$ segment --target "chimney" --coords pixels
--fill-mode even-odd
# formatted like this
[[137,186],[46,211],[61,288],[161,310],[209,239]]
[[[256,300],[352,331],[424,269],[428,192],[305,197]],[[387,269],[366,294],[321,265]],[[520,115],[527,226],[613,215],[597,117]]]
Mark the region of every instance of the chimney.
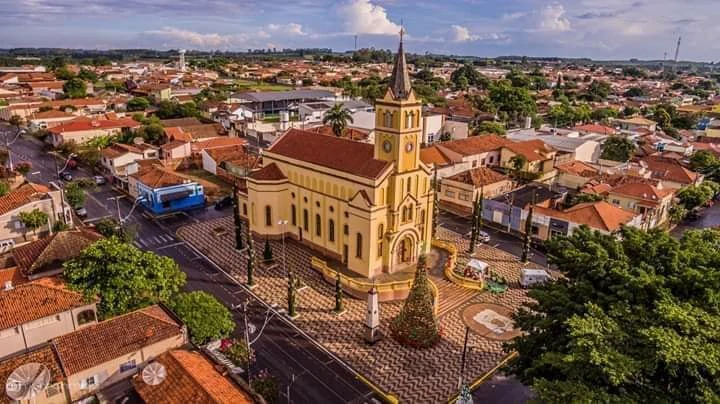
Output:
[[6,291],[13,290],[13,284],[11,280],[9,280],[5,282],[4,286],[4,290]]

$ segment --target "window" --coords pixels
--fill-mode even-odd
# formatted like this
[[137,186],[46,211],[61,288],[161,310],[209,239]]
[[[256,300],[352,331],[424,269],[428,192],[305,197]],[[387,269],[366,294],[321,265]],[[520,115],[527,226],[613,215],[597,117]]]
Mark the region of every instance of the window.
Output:
[[329,241],[334,242],[335,240],[335,228],[334,221],[333,219],[329,219],[328,224],[328,237]]
[[123,373],[136,369],[136,362],[134,358],[133,360],[120,364],[120,372]]
[[85,310],[77,314],[77,321],[78,325],[83,325],[88,323],[93,322],[96,320],[95,313],[93,310]]
[[267,227],[273,226],[272,225],[272,215],[271,208],[268,204],[265,208],[265,222]]
[[378,239],[381,240],[383,239],[384,233],[384,226],[381,222],[378,227]]
[[411,128],[412,126],[412,118],[411,114],[407,113],[406,112],[405,119],[405,128]]
[[619,206],[620,204],[620,200],[614,199],[613,198],[612,203]]
[[392,127],[392,113],[388,111],[387,110],[384,114],[384,126],[390,128]]
[[413,218],[413,208],[412,206],[408,206],[408,212],[407,217],[408,215],[408,221],[411,221]]
[[484,157],[481,161],[481,166],[485,166],[486,164],[486,160]]
[[247,216],[247,204],[243,203],[243,215]]
[[291,221],[293,226],[296,226],[297,224],[296,211],[296,207],[293,203],[291,206]]
[[408,178],[407,187],[407,193],[410,193],[411,192],[411,188],[412,178]]
[[539,233],[539,227],[535,225],[531,225],[531,234],[535,236],[537,236]]
[[356,258],[362,258],[362,235],[361,233],[357,233],[356,236]]
[[343,227],[343,234],[345,235],[349,235],[349,227],[346,223]]
[[96,385],[96,380],[95,376],[92,376],[88,378],[80,381],[80,385],[81,389],[89,389]]
[[316,236],[320,237],[321,235],[321,216],[318,214],[316,214],[315,221],[316,232]]
[[473,160],[472,165],[473,168],[477,167],[477,160]]
[[446,196],[450,198],[454,198],[455,197],[455,193],[454,191],[446,190],[445,193]]
[[378,243],[377,251],[377,255],[378,257],[382,257],[383,255],[383,243],[382,241]]
[[406,222],[407,218],[407,209],[406,207],[402,207],[401,220],[401,222]]
[[305,231],[309,231],[309,218],[308,211],[309,210],[305,209],[303,211],[303,228]]
[[494,162],[494,156],[489,156],[488,160],[489,164],[493,164]]

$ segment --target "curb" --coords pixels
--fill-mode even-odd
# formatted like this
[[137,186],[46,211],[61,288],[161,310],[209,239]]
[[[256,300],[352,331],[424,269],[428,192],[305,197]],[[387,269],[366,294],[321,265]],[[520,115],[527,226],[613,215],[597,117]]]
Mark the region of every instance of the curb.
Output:
[[[482,384],[495,374],[499,369],[518,356],[518,352],[512,352],[503,359],[493,368],[488,371],[482,375],[468,386],[468,389],[472,392],[478,388]],[[453,404],[457,402],[459,398],[459,392],[447,399],[449,404]]]
[[251,290],[257,286],[256,284],[252,289],[240,282],[228,273],[221,267],[199,250],[191,243],[183,239],[178,233],[179,229],[175,232],[175,236],[180,240],[185,241],[185,245],[189,247],[190,249],[208,262],[234,283],[239,286],[263,305],[268,310],[274,313],[274,315],[283,321],[313,344],[319,349],[348,370],[355,375],[355,378],[367,386],[385,402],[391,404],[399,403],[399,400],[393,395],[384,393],[382,390],[343,360],[327,349],[309,335],[286,316],[278,312]]

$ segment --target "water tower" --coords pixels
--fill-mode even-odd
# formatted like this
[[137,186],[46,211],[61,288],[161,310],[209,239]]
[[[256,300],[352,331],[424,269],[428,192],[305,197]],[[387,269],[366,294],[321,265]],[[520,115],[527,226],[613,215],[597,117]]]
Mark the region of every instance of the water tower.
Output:
[[179,69],[183,72],[187,71],[186,70],[185,57],[186,50],[185,49],[181,49],[180,51],[179,49]]

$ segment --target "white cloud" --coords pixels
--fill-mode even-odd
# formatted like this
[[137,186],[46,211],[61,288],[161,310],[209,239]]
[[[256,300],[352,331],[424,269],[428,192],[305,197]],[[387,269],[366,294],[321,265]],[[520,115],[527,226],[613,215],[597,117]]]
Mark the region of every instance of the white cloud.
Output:
[[556,3],[544,7],[539,13],[539,22],[538,29],[541,31],[562,32],[571,30],[571,24],[569,19],[565,15],[566,11],[563,5]]
[[229,35],[224,35],[216,33],[201,33],[193,31],[180,29],[172,27],[164,27],[159,30],[146,31],[145,34],[151,36],[163,39],[172,43],[191,45],[202,48],[217,47],[222,47],[231,45],[239,38]]
[[473,33],[466,27],[458,25],[452,25],[449,34],[449,40],[453,42],[462,42],[485,41],[505,41],[509,40],[509,36],[502,33]]
[[370,0],[351,0],[340,9],[341,14],[345,19],[345,27],[350,33],[361,34],[396,35],[399,33],[401,27],[390,20],[385,9],[381,6],[371,3]]
[[308,34],[302,30],[304,29],[301,24],[293,23],[289,23],[287,24],[270,24],[267,26],[267,30],[273,33],[277,33],[287,35],[295,35],[304,36]]

